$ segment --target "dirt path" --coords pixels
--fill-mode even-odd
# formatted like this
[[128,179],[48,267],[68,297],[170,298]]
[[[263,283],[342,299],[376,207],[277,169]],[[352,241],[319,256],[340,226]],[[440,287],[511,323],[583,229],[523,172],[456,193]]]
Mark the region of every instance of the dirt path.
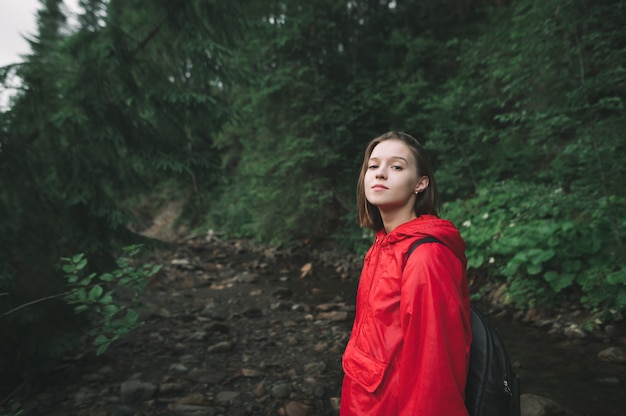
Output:
[[[305,244],[282,249],[258,248],[241,241],[233,242],[196,238],[183,241],[145,262],[165,265],[143,295],[145,325],[111,346],[105,354],[97,357],[91,352],[67,361],[48,377],[29,382],[32,392],[23,395],[21,402],[26,415],[87,415],[91,416],[156,415],[336,415],[342,375],[340,357],[348,337],[353,310],[341,296],[341,287],[350,292],[353,284],[340,276],[357,270],[356,259],[347,260],[333,252],[311,251]],[[316,286],[323,281],[336,280],[337,287],[330,289]]]
[[[175,240],[169,248],[146,258],[142,262],[164,265],[142,295],[144,326],[113,344],[105,354],[97,357],[91,348],[77,357],[69,358],[47,376],[29,380],[14,396],[28,416],[44,416],[239,415],[336,416],[342,376],[341,356],[348,338],[354,311],[354,295],[361,265],[358,257],[332,249],[315,248],[303,242],[279,249],[254,245],[246,241],[223,241],[213,236]],[[527,323],[507,336],[513,355],[519,357],[525,390],[556,398],[565,405],[576,402],[571,395],[591,409],[580,414],[593,416],[620,414],[619,393],[623,379],[621,365],[601,363],[588,349],[610,347],[606,337],[574,357],[590,341],[577,338],[555,345],[545,341],[547,329],[538,330]],[[599,375],[561,385],[554,376],[582,359],[590,359],[594,366],[607,366]],[[617,398],[609,404],[593,405],[598,399],[594,386]],[[554,407],[558,412],[540,414],[565,414],[538,395],[531,404],[543,410]],[[554,355],[560,351],[569,357],[554,364]],[[552,324],[567,328],[562,314]],[[518,336],[532,340],[539,336],[537,341],[514,342]],[[540,362],[548,362],[545,368],[536,368]],[[521,330],[533,332],[524,336]]]

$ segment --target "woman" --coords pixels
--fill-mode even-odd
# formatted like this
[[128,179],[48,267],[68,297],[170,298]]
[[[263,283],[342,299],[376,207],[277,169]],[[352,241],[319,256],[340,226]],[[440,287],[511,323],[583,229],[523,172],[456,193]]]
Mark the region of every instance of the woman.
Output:
[[[361,226],[372,228],[376,233],[376,239],[366,255],[357,294],[356,314],[351,336],[342,359],[345,376],[342,387],[341,416],[372,415],[462,416],[468,414],[463,401],[471,341],[470,304],[466,276],[465,243],[452,223],[437,217],[438,198],[432,170],[425,151],[417,140],[405,133],[388,132],[370,142],[367,147],[357,186],[358,217]],[[435,237],[442,243],[421,244],[409,257],[408,252],[414,242],[428,236]]]

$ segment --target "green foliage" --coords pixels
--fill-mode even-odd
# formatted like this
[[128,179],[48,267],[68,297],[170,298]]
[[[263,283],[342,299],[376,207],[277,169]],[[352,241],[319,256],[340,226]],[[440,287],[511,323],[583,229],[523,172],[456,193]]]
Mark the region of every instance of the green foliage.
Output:
[[[139,321],[139,314],[132,307],[136,306],[139,293],[147,286],[150,277],[159,271],[162,266],[145,264],[137,268],[131,264],[131,258],[139,252],[140,246],[136,245],[123,248],[128,255],[117,259],[117,268],[111,272],[98,275],[94,273],[84,275],[84,270],[87,265],[87,260],[82,253],[69,258],[62,258],[64,271],[71,290],[64,298],[69,304],[74,305],[74,313],[87,313],[93,322],[89,334],[94,337],[93,343],[97,348],[97,355],[105,352],[109,345],[123,335],[137,328],[143,323]],[[116,289],[122,287],[129,288],[132,292],[132,299],[126,304],[115,298]]]
[[[459,16],[448,17],[445,13],[433,14],[433,7],[441,12],[451,4],[436,6],[395,6],[390,2],[363,2],[356,4],[324,0],[308,1],[290,0],[277,2],[252,2],[247,12],[254,24],[238,46],[239,53],[234,58],[237,66],[253,68],[251,80],[230,91],[231,106],[238,109],[237,117],[227,124],[216,142],[223,155],[224,183],[215,190],[209,218],[212,225],[224,229],[232,235],[243,235],[274,242],[310,236],[321,237],[348,229],[360,234],[356,227],[345,227],[346,214],[353,212],[355,183],[365,144],[368,140],[392,127],[407,130],[406,113],[416,113],[416,96],[426,92],[430,81],[440,80],[443,74],[437,71],[447,65],[445,60],[455,58],[445,53],[435,55],[443,41],[429,31],[438,23],[460,20]],[[424,26],[421,33],[415,23]]]
[[[128,230],[136,220],[127,202],[137,195],[148,194],[163,181],[174,181],[177,187],[191,193],[212,186],[219,178],[219,161],[213,146],[213,137],[231,114],[224,102],[224,92],[243,72],[227,65],[233,42],[244,23],[234,2],[188,1],[178,4],[167,1],[123,0],[80,2],[84,9],[78,17],[78,27],[69,28],[60,0],[46,0],[38,14],[38,31],[29,40],[32,52],[23,63],[0,70],[0,85],[15,84],[18,76],[20,87],[6,111],[0,112],[0,291],[9,294],[0,298],[0,315],[19,305],[57,294],[65,289],[63,280],[56,272],[59,258],[66,253],[84,252],[97,273],[109,268],[113,254],[122,246],[147,241]],[[6,318],[0,331],[2,357],[12,357],[12,362],[1,362],[6,382],[19,382],[19,377],[74,348],[81,319],[58,300],[32,306],[26,313]],[[5,364],[13,367],[12,373],[4,372]]]
[[[578,289],[585,293],[581,300],[583,304],[593,310],[624,307],[623,301],[626,296],[626,275],[622,259],[622,252],[616,242],[606,205],[581,204],[582,196],[566,193],[558,187],[511,181],[501,182],[480,190],[476,197],[448,204],[445,211],[459,225],[468,247],[467,252],[470,268],[488,267],[494,275],[501,275],[507,279],[513,299],[519,306],[550,306],[566,292]],[[622,234],[626,229],[626,223],[622,222],[619,230]],[[621,209],[626,209],[626,199],[620,202]]]

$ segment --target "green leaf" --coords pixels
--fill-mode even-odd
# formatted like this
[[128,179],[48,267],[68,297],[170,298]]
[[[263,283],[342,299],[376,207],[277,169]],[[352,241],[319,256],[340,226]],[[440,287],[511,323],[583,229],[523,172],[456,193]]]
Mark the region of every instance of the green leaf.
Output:
[[476,254],[468,258],[468,267],[471,268],[478,268],[483,264],[484,260],[484,256]]
[[111,341],[108,337],[102,334],[100,334],[95,338],[93,342],[95,346],[97,346],[105,344]]
[[81,313],[89,309],[89,306],[84,304],[83,304],[76,306],[74,309],[75,313]]
[[107,315],[111,316],[114,315],[120,310],[119,307],[113,304],[109,304],[104,307],[104,311]]
[[87,264],[87,259],[82,258],[76,265],[76,269],[78,270],[82,270]]
[[526,266],[526,270],[529,275],[535,275],[539,274],[542,270],[542,268],[541,264],[529,264]]
[[76,294],[76,298],[80,301],[86,301],[87,299],[87,294],[86,289],[81,287],[75,292]]
[[613,285],[625,285],[626,287],[626,270],[621,270],[616,272],[610,273],[607,277],[607,282],[608,282]]
[[92,287],[90,291],[89,290],[88,298],[93,301],[97,300],[102,294],[103,292],[103,288],[99,285],[95,285],[97,286]]
[[565,288],[571,286],[575,278],[575,274],[567,273],[560,274],[553,271],[549,271],[544,274],[544,278],[550,285],[554,291],[558,293]]
[[102,304],[107,305],[112,303],[113,302],[113,298],[111,294],[112,293],[108,293],[106,294],[100,298],[99,302]]
[[132,310],[128,310],[124,318],[124,321],[126,325],[130,327],[135,325],[136,324],[139,317],[139,316],[136,311]]
[[110,282],[114,280],[116,278],[110,273],[104,273],[98,278],[103,281]]

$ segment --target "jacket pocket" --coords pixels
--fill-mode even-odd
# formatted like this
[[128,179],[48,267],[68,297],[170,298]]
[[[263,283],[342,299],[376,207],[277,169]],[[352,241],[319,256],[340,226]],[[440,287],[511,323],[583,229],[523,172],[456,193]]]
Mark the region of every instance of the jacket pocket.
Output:
[[388,364],[380,362],[356,347],[352,339],[348,344],[342,358],[342,362],[344,373],[368,392],[373,393],[378,388],[382,381]]

